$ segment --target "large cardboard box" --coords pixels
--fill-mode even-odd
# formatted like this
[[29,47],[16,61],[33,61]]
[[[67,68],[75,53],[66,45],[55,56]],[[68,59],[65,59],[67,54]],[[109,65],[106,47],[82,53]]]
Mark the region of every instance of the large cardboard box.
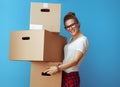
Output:
[[30,85],[30,87],[61,87],[62,79],[62,72],[57,73],[50,76],[46,75],[43,74],[42,76],[42,73],[43,71],[50,66],[57,65],[60,63],[58,62],[32,62],[31,69]]
[[60,32],[60,23],[61,9],[61,4],[43,3],[33,2],[31,3],[30,14],[30,29],[36,28],[40,29],[39,28],[41,29],[45,29],[52,32]]
[[15,31],[11,32],[10,39],[10,60],[20,60],[37,61],[58,61],[58,62],[62,61],[64,56],[64,51],[63,53],[64,46],[66,42],[66,38],[61,36],[57,33],[50,32],[46,30],[24,30],[22,31]]

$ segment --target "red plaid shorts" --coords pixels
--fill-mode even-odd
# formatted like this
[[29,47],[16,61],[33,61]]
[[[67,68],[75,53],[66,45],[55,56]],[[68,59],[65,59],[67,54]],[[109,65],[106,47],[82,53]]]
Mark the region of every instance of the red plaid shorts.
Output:
[[68,73],[63,72],[62,77],[62,87],[80,87],[80,77],[78,72],[74,72]]

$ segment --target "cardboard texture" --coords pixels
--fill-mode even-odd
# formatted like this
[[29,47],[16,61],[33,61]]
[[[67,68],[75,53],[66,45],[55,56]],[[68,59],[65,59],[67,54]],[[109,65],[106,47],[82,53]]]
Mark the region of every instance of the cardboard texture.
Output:
[[60,32],[60,24],[61,10],[61,4],[52,4],[48,3],[50,4],[46,3],[37,3],[33,2],[31,3],[30,16],[30,27],[31,25],[30,29],[36,28],[39,27],[41,29],[45,29],[52,32]]
[[10,60],[20,60],[37,61],[57,61],[59,62],[63,60],[64,55],[63,51],[65,43],[66,43],[66,39],[63,37],[58,34],[60,33],[56,33],[50,32],[46,30],[24,30],[22,31],[15,31],[11,32],[10,39]]
[[57,73],[50,76],[41,75],[41,74],[47,67],[55,65],[57,65],[61,62],[32,62],[31,67],[31,72],[30,83],[30,87],[61,87],[61,82],[62,84],[61,80],[62,82],[62,72]]

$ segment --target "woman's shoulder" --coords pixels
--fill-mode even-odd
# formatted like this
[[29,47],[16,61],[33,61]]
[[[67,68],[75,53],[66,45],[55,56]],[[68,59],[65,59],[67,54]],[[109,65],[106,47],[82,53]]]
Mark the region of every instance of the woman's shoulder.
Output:
[[84,41],[88,40],[86,36],[84,35],[82,35],[82,36],[78,38],[80,42],[81,40]]

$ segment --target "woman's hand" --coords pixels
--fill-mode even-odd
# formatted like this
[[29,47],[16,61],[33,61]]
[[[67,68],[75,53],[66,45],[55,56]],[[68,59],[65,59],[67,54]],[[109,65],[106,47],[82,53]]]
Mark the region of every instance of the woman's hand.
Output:
[[58,66],[52,66],[50,67],[43,72],[49,74],[51,75],[57,73],[59,71]]

